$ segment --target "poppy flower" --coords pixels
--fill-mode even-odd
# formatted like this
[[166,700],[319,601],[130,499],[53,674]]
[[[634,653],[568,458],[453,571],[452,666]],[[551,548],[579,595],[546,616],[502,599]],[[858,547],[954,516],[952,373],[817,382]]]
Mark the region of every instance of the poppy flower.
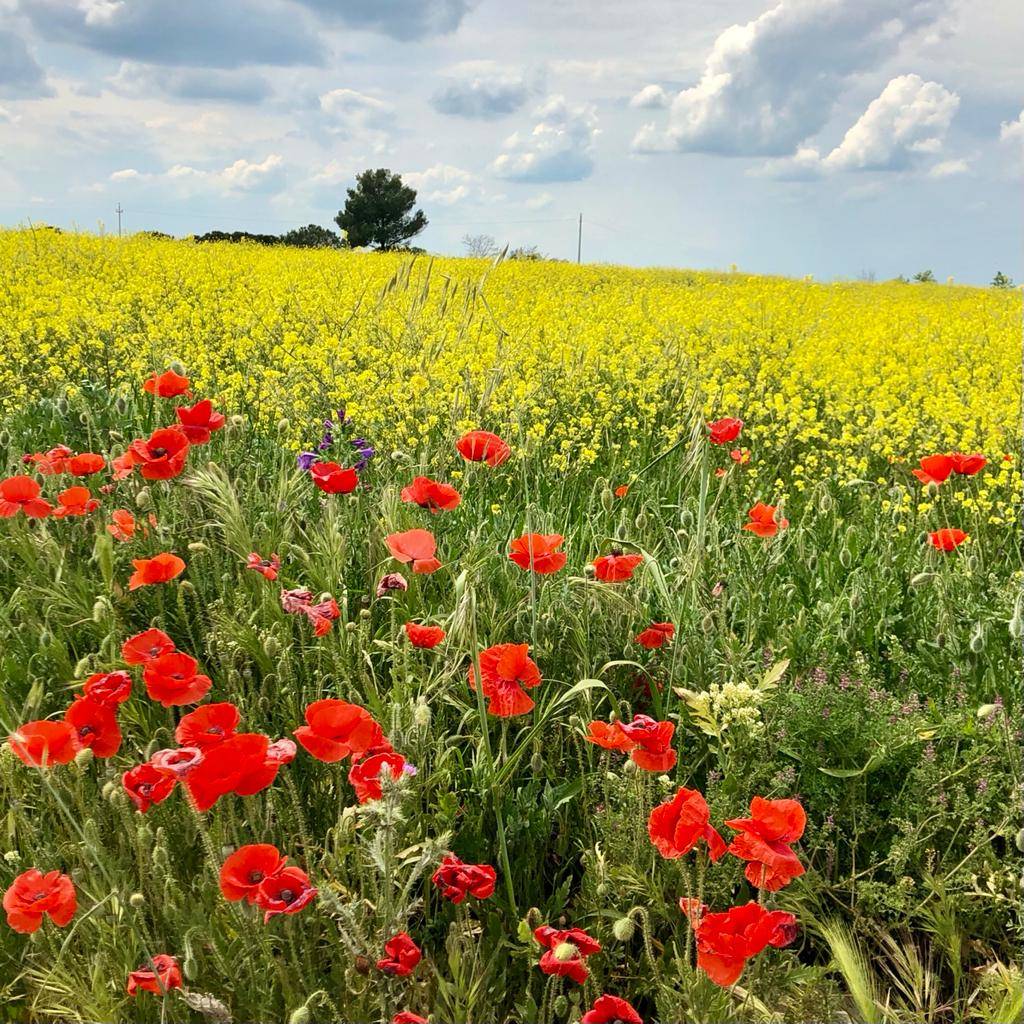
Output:
[[124,661],[129,665],[145,664],[163,655],[175,651],[175,644],[167,634],[156,628],[151,628],[130,638],[122,645],[121,654]]
[[669,622],[654,622],[634,638],[636,642],[647,649],[657,649],[662,647],[672,640],[675,634],[675,625]]
[[165,707],[186,705],[198,702],[209,692],[212,682],[208,676],[197,673],[198,661],[191,656],[181,652],[171,652],[160,656],[146,664],[143,669],[143,681],[150,698],[159,702]]
[[664,772],[669,770],[676,764],[677,756],[671,745],[675,727],[670,721],[659,722],[645,715],[635,715],[633,721],[628,723],[620,722],[619,727],[633,745],[630,751],[630,759],[642,770]]
[[72,703],[65,714],[64,721],[75,729],[82,747],[91,749],[95,757],[104,758],[113,756],[120,748],[122,737],[115,713],[115,706],[97,701],[87,696],[81,696]]
[[423,529],[413,529],[408,531],[388,535],[385,539],[392,556],[401,563],[411,563],[412,571],[419,574],[429,574],[441,568],[441,564],[436,558],[436,541],[431,532]]
[[597,720],[589,723],[588,732],[585,738],[589,741],[605,749],[627,752],[633,748],[633,742],[624,732],[619,721],[609,723]]
[[156,751],[151,755],[149,763],[158,769],[169,771],[179,781],[185,778],[203,760],[204,752],[199,747],[189,746]]
[[585,963],[585,958],[601,951],[601,945],[582,929],[556,929],[549,926],[541,926],[534,931],[534,939],[547,949],[539,961],[539,968],[546,974],[568,977],[580,984],[586,981],[589,971]]
[[726,417],[717,420],[708,422],[707,426],[709,433],[709,442],[718,445],[734,441],[739,435],[743,426],[743,420],[735,418]]
[[406,932],[400,932],[385,943],[384,949],[386,957],[379,959],[376,964],[378,970],[390,975],[402,977],[410,975],[423,956],[421,950]]
[[237,795],[252,795],[272,782],[279,765],[274,763],[269,751],[271,745],[268,737],[258,733],[239,733],[205,749],[202,761],[192,769],[183,781],[196,810],[206,812],[223,796],[233,793]]
[[982,454],[965,454],[958,452],[949,454],[953,464],[953,469],[956,474],[969,476],[974,475],[987,465],[987,460]]
[[203,445],[210,441],[212,432],[219,430],[224,427],[226,420],[224,415],[214,410],[210,399],[202,399],[191,407],[177,407],[175,411],[179,427],[186,437],[190,444]]
[[348,494],[355,490],[359,482],[358,475],[355,469],[342,467],[335,462],[315,463],[309,470],[311,478],[318,489],[329,494]]
[[76,729],[68,723],[45,720],[36,720],[24,724],[8,737],[8,742],[13,752],[24,764],[34,767],[46,767],[69,763],[82,747]]
[[712,982],[722,987],[731,986],[738,980],[748,959],[760,953],[766,946],[781,947],[792,941],[796,933],[796,919],[794,915],[783,911],[767,911],[756,902],[750,901],[745,905],[732,908],[728,911],[704,914],[695,930],[697,949],[697,966],[705,972]]
[[146,762],[122,773],[122,785],[140,813],[145,813],[154,805],[162,802],[170,796],[177,784],[177,776],[169,769]]
[[949,455],[941,454],[928,456],[920,459],[920,467],[911,471],[925,486],[931,483],[940,484],[946,481],[954,469],[954,461]]
[[687,919],[691,927],[696,929],[708,909],[707,905],[695,898],[684,897],[679,898],[679,906],[680,910]]
[[762,538],[769,538],[774,536],[782,529],[788,528],[789,522],[786,518],[776,519],[777,507],[758,502],[748,512],[749,521],[743,525],[742,529],[753,533]]
[[83,685],[83,695],[100,704],[115,705],[122,703],[127,700],[130,695],[132,686],[132,677],[127,671],[117,670],[106,673],[97,673],[89,676]]
[[235,735],[240,719],[240,712],[234,704],[229,702],[216,702],[203,705],[182,716],[175,730],[175,739],[183,746],[194,746],[204,751]]
[[220,870],[219,881],[221,892],[227,900],[233,902],[245,899],[251,904],[256,902],[258,889],[266,879],[275,875],[284,868],[286,860],[275,846],[268,844],[251,844],[240,847],[227,857]]
[[628,494],[630,489],[629,485],[620,485],[614,489],[614,496],[618,498],[625,498]]
[[440,891],[443,898],[457,905],[470,895],[480,899],[489,898],[494,892],[496,880],[496,871],[491,865],[464,864],[454,853],[447,853],[432,877],[432,882]]
[[751,453],[749,449],[744,448],[742,449],[732,449],[729,454],[731,459],[739,465],[745,465],[749,463],[751,458]]
[[66,467],[68,472],[75,476],[82,477],[91,475],[101,471],[105,468],[106,462],[102,455],[87,452],[74,455],[67,460]]
[[[482,679],[481,693],[489,700],[488,713],[502,718],[528,713],[534,706],[534,702],[524,690],[537,686],[541,681],[541,675],[537,666],[528,656],[528,644],[499,644],[480,652],[479,662]],[[469,685],[476,690],[476,683],[473,665],[469,669]]]
[[378,753],[373,753],[354,763],[350,769],[348,778],[355,791],[359,803],[363,804],[373,800],[381,799],[383,794],[382,783],[382,776],[386,769],[393,780],[400,778],[406,770],[406,761],[402,755],[389,750]]
[[622,998],[605,994],[597,998],[592,1008],[581,1017],[580,1024],[643,1024],[643,1020],[631,1004]]
[[111,460],[111,466],[113,473],[114,480],[122,480],[132,475],[134,471],[136,463],[134,458],[129,450],[121,455],[117,456]]
[[112,522],[106,526],[107,531],[117,540],[121,542],[127,542],[133,539],[136,531],[136,521],[134,516],[130,511],[123,509],[116,509],[111,514]]
[[938,550],[945,552],[951,552],[967,540],[969,535],[960,529],[952,528],[944,528],[928,534],[930,544]]
[[92,496],[88,488],[83,486],[75,486],[58,493],[58,505],[53,513],[56,518],[63,518],[69,516],[83,516],[92,512],[100,507],[100,502]]
[[417,476],[410,485],[403,488],[401,492],[402,502],[413,503],[421,507],[429,509],[434,514],[455,509],[461,503],[461,496],[455,488],[448,484],[436,481],[428,477]]
[[340,609],[335,600],[331,598],[314,605],[312,592],[304,588],[281,591],[280,599],[283,609],[290,614],[303,614],[313,623],[315,636],[322,636],[331,630],[333,622],[340,617]]
[[728,851],[748,863],[744,874],[752,885],[775,892],[804,873],[805,869],[789,845],[801,838],[806,824],[806,814],[798,801],[790,799],[769,800],[755,795],[750,804],[750,818],[726,820],[726,825],[740,832],[729,845]]
[[328,698],[313,702],[305,710],[306,725],[294,729],[293,734],[306,751],[320,761],[331,763],[342,760],[351,755],[356,759],[383,742],[383,731],[367,710],[359,706],[337,699]]
[[153,374],[143,383],[143,390],[147,393],[163,398],[180,396],[188,391],[190,384],[189,378],[176,373],[172,368],[159,375]]
[[259,886],[254,901],[264,912],[264,924],[276,915],[297,913],[317,897],[318,890],[310,885],[308,875],[297,866],[288,866],[265,878]]
[[188,439],[180,428],[174,427],[156,429],[147,440],[137,439],[131,443],[129,450],[134,465],[139,467],[141,475],[148,480],[167,480],[177,477],[184,469],[190,446]]
[[246,568],[259,573],[270,581],[276,581],[281,564],[281,560],[275,552],[266,559],[254,551],[248,555]]
[[643,562],[643,556],[638,554],[631,554],[627,555],[614,550],[611,554],[599,557],[593,561],[596,579],[603,582],[620,582],[630,580],[635,570]]
[[3,904],[9,926],[18,933],[29,934],[39,930],[44,916],[49,916],[54,925],[64,928],[70,921],[77,910],[77,899],[74,884],[68,875],[56,870],[44,874],[35,868],[31,868],[14,878],[11,884],[4,893]]
[[397,1012],[393,1017],[391,1024],[429,1024],[428,1019],[412,1012],[407,1010]]
[[382,598],[392,591],[405,592],[408,588],[408,583],[402,574],[396,572],[385,574],[378,583],[376,590],[376,598]]
[[178,576],[186,568],[186,563],[179,557],[171,553],[161,553],[150,559],[137,559],[132,561],[135,571],[130,578],[128,587],[130,591],[146,585],[152,585],[168,582]]
[[7,518],[14,516],[20,511],[30,518],[44,518],[52,512],[52,506],[40,497],[41,489],[39,484],[29,476],[13,476],[0,481],[0,517]]
[[270,786],[275,780],[280,768],[294,760],[297,750],[296,744],[287,738],[267,743],[262,761],[254,757],[241,771],[235,781],[232,792],[239,796],[251,796]]
[[727,848],[723,839],[710,823],[710,814],[708,806],[702,794],[695,790],[680,788],[673,799],[653,808],[648,821],[648,833],[651,841],[663,858],[670,859],[679,858],[695,848],[701,840],[707,843],[710,858],[714,863],[725,854]]
[[163,997],[168,991],[182,987],[182,976],[177,960],[168,954],[156,954],[147,962],[129,974],[127,992],[129,996],[134,996],[141,990]]
[[431,649],[439,645],[446,638],[446,633],[441,627],[425,625],[414,622],[407,622],[404,627],[405,631],[410,642],[414,647],[425,649]]
[[562,535],[554,534],[549,535],[532,533],[523,535],[511,542],[509,558],[523,570],[531,570],[539,574],[551,574],[563,568],[567,559],[566,553],[557,551],[564,541]]
[[64,445],[58,445],[44,453],[34,453],[23,456],[22,463],[28,465],[33,465],[36,471],[42,475],[59,475],[67,470],[67,462],[73,454],[72,449]]
[[504,463],[510,456],[511,450],[507,443],[498,436],[486,431],[476,430],[465,433],[456,443],[457,452],[467,461],[475,462],[486,461],[490,467],[494,468]]

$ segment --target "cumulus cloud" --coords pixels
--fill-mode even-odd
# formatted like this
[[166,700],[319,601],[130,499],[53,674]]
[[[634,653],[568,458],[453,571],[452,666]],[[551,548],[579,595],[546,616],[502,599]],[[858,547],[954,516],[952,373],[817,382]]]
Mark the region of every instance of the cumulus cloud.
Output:
[[231,70],[164,67],[125,62],[116,74],[107,81],[114,90],[130,96],[157,93],[176,99],[189,100],[214,100],[245,104],[256,104],[267,98],[272,92],[269,81],[261,74],[248,70]]
[[432,106],[440,113],[474,119],[494,119],[513,113],[521,108],[529,98],[532,88],[522,71],[503,67],[492,61],[465,62],[451,69],[444,84],[431,99]]
[[174,191],[186,194],[211,191],[225,194],[263,192],[272,191],[279,187],[284,177],[284,160],[279,154],[269,154],[263,161],[255,162],[241,158],[226,167],[214,170],[201,169],[185,164],[177,164],[161,172],[141,172],[134,168],[123,168],[112,173],[109,180],[118,183],[156,184],[172,187]]
[[970,161],[965,158],[958,158],[939,162],[929,169],[928,176],[932,178],[941,179],[967,173],[970,171]]
[[297,0],[303,5],[328,18],[352,28],[377,32],[402,41],[407,41],[454,32],[458,28],[466,14],[475,6],[475,0],[368,0]]
[[43,70],[30,53],[23,39],[9,31],[0,29],[0,96],[11,98],[31,98],[52,95],[53,91],[48,84]]
[[1001,122],[999,141],[1012,143],[1015,142],[1024,144],[1024,110],[1022,110],[1016,121]]
[[662,86],[655,84],[649,84],[636,93],[630,100],[630,106],[637,109],[658,109],[667,107],[672,99]]
[[720,33],[707,57],[699,83],[673,97],[666,127],[648,123],[635,135],[634,149],[641,152],[690,151],[730,155],[781,156],[792,152],[799,143],[817,133],[825,124],[850,76],[874,67],[893,54],[908,35],[935,22],[944,11],[948,0],[785,0],[747,24],[733,26]]
[[475,175],[456,166],[439,163],[421,172],[408,172],[402,174],[403,181],[418,191],[418,197],[421,201],[437,203],[443,205],[452,205],[482,193]]
[[370,135],[380,135],[393,124],[395,109],[387,102],[349,88],[337,88],[319,96],[320,107],[328,131],[346,138]]
[[533,112],[538,121],[528,135],[515,133],[505,141],[504,150],[491,165],[492,172],[500,177],[515,181],[539,182],[577,181],[587,178],[593,171],[593,145],[598,132],[596,111],[589,105],[570,105],[563,96],[552,96]]

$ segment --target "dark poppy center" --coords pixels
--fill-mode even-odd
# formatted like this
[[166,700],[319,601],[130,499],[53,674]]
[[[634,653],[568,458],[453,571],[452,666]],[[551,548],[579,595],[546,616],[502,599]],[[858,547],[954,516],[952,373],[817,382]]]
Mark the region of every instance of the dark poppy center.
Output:
[[146,796],[150,794],[152,788],[151,784],[145,783],[139,786],[139,791],[141,795]]
[[249,881],[254,884],[258,884],[263,880],[265,876],[263,872],[258,870],[254,870],[249,873]]
[[292,889],[282,889],[279,894],[279,898],[283,903],[289,904],[295,900],[297,895]]
[[44,899],[47,895],[46,891],[40,891],[35,893],[33,897],[32,896],[33,901],[38,901]]
[[95,729],[90,725],[86,725],[79,729],[79,737],[85,737],[94,733]]
[[160,458],[167,456],[167,449],[165,448],[159,447],[152,449],[151,453],[153,457]]
[[208,733],[214,735],[222,735],[223,731],[222,727],[218,726],[210,726],[207,730]]

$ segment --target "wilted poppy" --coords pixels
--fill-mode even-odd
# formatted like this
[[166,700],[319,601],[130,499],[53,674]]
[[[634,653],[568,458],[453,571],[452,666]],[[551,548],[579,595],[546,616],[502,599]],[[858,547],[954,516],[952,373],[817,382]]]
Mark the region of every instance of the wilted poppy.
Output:
[[920,467],[911,471],[925,485],[932,483],[940,484],[947,480],[954,468],[954,461],[949,455],[941,454],[928,456],[920,459]]
[[162,802],[170,796],[177,784],[177,776],[170,769],[147,762],[122,773],[122,785],[140,813],[146,813],[151,806]]
[[220,870],[219,881],[221,892],[228,901],[238,901],[245,899],[251,904],[256,902],[258,889],[265,880],[275,875],[283,869],[287,860],[274,845],[268,844],[250,844],[240,847],[227,857]]
[[100,502],[92,496],[88,488],[83,486],[75,486],[64,490],[58,494],[58,504],[53,513],[56,518],[63,518],[69,516],[83,516],[92,512],[100,507]]
[[87,452],[74,455],[67,460],[66,467],[68,472],[75,476],[82,477],[91,475],[101,471],[107,465],[102,455]]
[[153,958],[129,974],[127,992],[129,996],[135,996],[140,989],[162,997],[171,990],[182,988],[182,976],[177,960],[168,954],[156,954]]
[[3,895],[3,903],[8,925],[16,932],[27,934],[37,931],[42,923],[44,915],[49,917],[55,926],[64,927],[70,922],[77,909],[77,899],[74,885],[70,876],[55,869],[45,874],[33,867],[15,877]]
[[440,891],[441,897],[459,905],[469,894],[481,900],[488,898],[495,892],[496,872],[492,865],[463,863],[454,853],[447,853],[432,877],[432,882]]
[[175,739],[183,746],[194,746],[204,751],[235,735],[240,719],[240,712],[234,704],[229,702],[216,702],[203,705],[182,716],[175,730]]
[[378,970],[391,975],[402,977],[410,975],[422,958],[422,952],[416,944],[406,932],[400,932],[385,943],[384,949],[386,956],[378,960],[376,965]]
[[76,729],[68,723],[45,720],[36,720],[24,724],[8,737],[8,742],[15,755],[25,764],[34,767],[47,767],[69,763],[82,747]]
[[130,696],[132,685],[132,677],[127,671],[117,670],[106,673],[98,673],[88,676],[83,685],[83,694],[99,704],[116,705],[124,702]]
[[627,1001],[618,997],[606,994],[598,997],[594,1003],[592,1008],[581,1017],[580,1024],[643,1024],[643,1020],[632,1005]]
[[30,518],[44,518],[52,512],[52,506],[40,497],[41,491],[40,485],[29,476],[13,476],[0,481],[0,517],[8,518],[14,516],[20,511]]
[[162,655],[146,664],[143,670],[143,681],[150,698],[159,702],[165,707],[186,705],[198,702],[207,694],[212,684],[208,676],[197,673],[198,663],[196,659],[182,652],[173,652]]
[[804,873],[805,869],[789,845],[802,837],[806,822],[806,814],[798,801],[790,799],[769,800],[755,795],[750,804],[750,818],[732,819],[725,821],[729,827],[740,831],[729,844],[728,851],[748,863],[744,874],[751,884],[770,891],[776,891]]
[[487,431],[475,430],[465,434],[456,443],[456,447],[459,453],[465,460],[474,462],[485,461],[493,468],[499,466],[507,460],[511,453],[510,447],[498,436]]
[[95,700],[88,696],[82,696],[72,702],[65,714],[65,721],[75,729],[82,747],[91,749],[95,757],[104,758],[113,756],[120,748],[122,737],[113,705]]
[[127,542],[133,539],[136,531],[136,519],[130,511],[123,509],[116,509],[111,514],[112,522],[107,525],[107,531],[117,540],[121,542]]
[[267,559],[255,552],[248,554],[246,568],[259,573],[270,581],[276,581],[281,564],[281,560],[277,554],[273,552]]
[[[527,644],[500,644],[481,651],[479,657],[480,670],[482,678],[481,692],[489,701],[487,712],[500,718],[528,713],[534,706],[534,702],[524,690],[538,685],[541,681],[541,675],[537,666],[528,655],[529,648]],[[476,688],[474,669],[469,667],[469,683],[472,688]]]
[[213,409],[212,402],[208,399],[204,399],[189,407],[177,407],[175,411],[178,421],[178,426],[185,435],[190,444],[203,445],[210,441],[212,432],[219,430],[226,424],[225,416]]
[[179,781],[183,779],[196,767],[201,763],[204,757],[204,752],[199,747],[189,746],[184,746],[177,748],[170,748],[157,751],[151,755],[149,763],[158,769],[171,772]]
[[380,800],[383,794],[382,777],[386,772],[394,780],[400,778],[406,770],[406,762],[402,755],[389,749],[378,753],[371,753],[353,764],[349,772],[348,778],[355,791],[359,803],[363,804],[371,800]]
[[643,556],[638,554],[625,554],[614,550],[611,554],[599,557],[593,561],[596,579],[603,582],[620,582],[630,580],[635,570],[643,562]]
[[171,553],[161,553],[149,559],[137,559],[132,561],[135,571],[130,578],[128,589],[133,590],[146,585],[153,585],[168,582],[178,576],[185,568],[186,563],[179,557]]
[[313,623],[315,636],[322,636],[331,630],[333,622],[340,617],[340,609],[334,598],[329,598],[316,604],[313,603],[313,593],[307,589],[301,588],[292,590],[282,590],[280,597],[282,607],[287,613],[304,615]]
[[582,929],[556,929],[549,926],[542,926],[534,930],[535,941],[548,948],[539,961],[539,968],[546,974],[568,977],[580,984],[586,981],[589,971],[585,963],[585,958],[601,951],[601,945]]
[[388,535],[385,540],[393,557],[401,563],[411,563],[412,571],[419,574],[431,574],[442,566],[436,557],[436,542],[432,532],[422,529],[413,529],[408,531]]
[[358,475],[355,469],[342,467],[335,462],[315,463],[309,470],[311,478],[318,489],[329,494],[348,494],[355,490],[359,482]]
[[648,649],[656,649],[663,646],[673,639],[675,632],[675,625],[669,622],[654,622],[635,637],[636,642]]
[[288,866],[265,878],[258,888],[254,902],[264,911],[264,924],[276,915],[297,913],[315,899],[318,891],[311,885],[307,874],[296,866]]
[[452,510],[460,504],[461,496],[455,488],[448,484],[436,481],[428,477],[417,476],[410,485],[403,488],[401,492],[401,498],[403,502],[413,503],[421,507],[429,509],[434,514],[444,511]]
[[311,703],[305,710],[306,725],[293,730],[293,735],[310,754],[319,760],[330,763],[339,761],[351,755],[356,759],[383,742],[383,731],[367,710],[359,706],[337,699],[328,698]]
[[148,480],[167,480],[177,477],[184,469],[190,445],[188,439],[180,428],[176,427],[156,429],[147,440],[140,439],[132,441],[129,450],[133,464],[138,467],[142,476]]
[[376,594],[377,598],[381,598],[394,591],[403,592],[408,589],[408,581],[399,573],[395,572],[385,574],[378,583],[376,590]]
[[709,433],[709,441],[714,444],[723,444],[733,442],[739,435],[743,426],[743,420],[735,418],[726,417],[714,421],[708,422],[707,426]]
[[748,512],[749,521],[743,525],[742,529],[753,533],[762,538],[769,538],[774,536],[782,529],[788,528],[789,522],[786,518],[776,519],[777,507],[758,502]]
[[667,721],[659,722],[645,715],[635,715],[632,723],[620,722],[619,726],[624,734],[633,744],[630,754],[631,761],[644,770],[664,772],[669,770],[676,764],[677,756],[671,745],[675,727],[673,723]]
[[745,905],[732,908],[726,912],[704,914],[695,930],[697,945],[697,966],[705,972],[712,982],[724,988],[738,981],[747,960],[761,952],[766,946],[781,947],[792,941],[796,933],[796,919],[794,915],[783,911],[769,911],[751,900]]
[[648,835],[663,858],[672,859],[681,857],[696,847],[702,840],[706,842],[711,860],[716,861],[724,855],[727,848],[723,839],[710,823],[710,814],[708,806],[702,794],[695,790],[680,788],[673,799],[653,808],[648,821]]
[[585,738],[590,742],[605,749],[627,752],[633,748],[633,742],[624,732],[619,721],[609,723],[597,720],[589,723],[588,732]]
[[407,622],[404,628],[410,643],[417,648],[431,649],[437,646],[445,639],[446,633],[440,626],[423,625],[415,622]]
[[121,652],[123,660],[130,665],[144,664],[175,650],[175,644],[166,633],[156,628],[151,628],[130,638],[122,644]]
[[967,540],[969,535],[960,529],[954,528],[945,528],[929,533],[929,542],[935,549],[945,552],[951,552]]
[[565,542],[561,534],[544,534],[530,533],[511,541],[509,559],[524,570],[531,570],[539,574],[551,574],[561,569],[566,563],[567,557],[565,553],[557,550]]
[[750,462],[751,454],[749,449],[744,448],[742,449],[732,449],[729,454],[731,459],[739,465],[745,465]]

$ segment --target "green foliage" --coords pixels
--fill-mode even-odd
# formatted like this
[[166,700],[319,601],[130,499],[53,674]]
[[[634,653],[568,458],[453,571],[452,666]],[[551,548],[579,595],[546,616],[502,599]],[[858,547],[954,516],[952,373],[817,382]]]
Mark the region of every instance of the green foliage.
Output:
[[350,246],[358,247],[371,246],[379,250],[388,251],[402,247],[427,226],[428,221],[422,210],[412,211],[416,201],[416,191],[403,183],[400,176],[384,168],[365,170],[357,176],[356,187],[347,190],[347,199],[344,207],[334,219]]

